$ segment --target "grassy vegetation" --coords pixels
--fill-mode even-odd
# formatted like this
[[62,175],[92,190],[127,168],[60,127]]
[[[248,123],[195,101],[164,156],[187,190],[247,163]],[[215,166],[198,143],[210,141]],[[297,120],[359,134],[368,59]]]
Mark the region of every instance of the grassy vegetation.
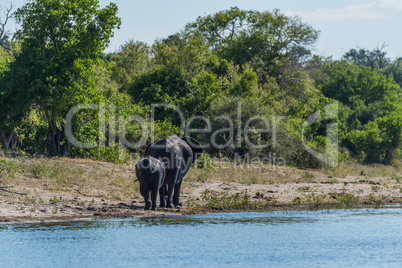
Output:
[[399,162],[392,165],[370,164],[362,164],[355,160],[352,159],[341,163],[335,168],[324,168],[320,170],[320,171],[333,176],[334,177],[344,178],[348,176],[365,176],[369,178],[372,177],[388,177],[392,179],[397,181],[398,183],[402,181],[402,176],[400,175],[402,172],[402,164]]
[[298,190],[304,192],[306,192],[310,190],[310,187],[308,186],[302,186],[304,187],[299,187]]
[[198,202],[193,199],[189,200],[188,205],[196,211],[222,210],[225,211],[261,211],[284,210],[300,210],[298,209],[307,210],[334,209],[347,209],[381,205],[386,203],[387,196],[371,194],[362,198],[353,194],[341,193],[316,194],[312,193],[303,195],[303,197],[297,197],[292,200],[292,204],[278,204],[275,199],[262,198],[255,201],[251,199],[250,195],[244,194],[213,193],[209,191],[205,191],[202,198],[202,202]]
[[[243,194],[235,193],[237,194],[219,193],[214,193],[207,190],[203,193],[202,200],[204,204],[204,208],[216,210],[239,210],[243,211],[256,210],[261,210],[267,207],[264,203],[260,201],[256,202],[251,202],[251,196],[247,194]],[[200,208],[199,204],[193,201],[189,201],[192,207]]]
[[[21,202],[35,203],[39,202],[54,203],[62,202],[57,196],[61,193],[67,193],[74,196],[95,196],[110,200],[119,200],[123,198],[135,198],[139,193],[139,187],[138,183],[134,183],[135,178],[135,174],[129,170],[129,165],[122,165],[107,163],[97,162],[90,160],[63,158],[36,157],[21,156],[11,158],[9,157],[1,159],[0,164],[1,180],[3,184],[17,186],[23,186],[22,192],[30,194],[22,197]],[[48,191],[52,196],[44,200],[40,196],[40,191]]]

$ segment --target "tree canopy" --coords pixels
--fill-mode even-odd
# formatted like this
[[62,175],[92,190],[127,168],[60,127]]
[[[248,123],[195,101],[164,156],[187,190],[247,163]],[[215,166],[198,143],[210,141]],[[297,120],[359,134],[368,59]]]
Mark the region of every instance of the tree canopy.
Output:
[[46,143],[49,153],[61,153],[64,149],[60,147],[63,142],[62,138],[63,132],[63,124],[66,114],[72,105],[85,101],[85,95],[91,94],[89,90],[89,81],[85,81],[92,68],[93,61],[97,60],[113,35],[113,29],[120,26],[120,20],[117,16],[117,5],[112,3],[101,9],[99,5],[99,1],[87,0],[74,1],[70,0],[37,0],[29,2],[15,12],[15,18],[21,25],[21,52],[16,55],[15,61],[10,64],[10,70],[6,75],[11,84],[7,86],[7,90],[11,92],[14,101],[21,107],[37,107],[45,116],[49,126]]
[[[1,142],[4,149],[19,149],[33,153],[68,154],[72,155],[114,161],[122,154],[118,132],[125,131],[125,144],[139,141],[144,130],[154,129],[154,138],[180,132],[181,122],[176,110],[168,107],[172,104],[182,110],[186,118],[196,118],[191,123],[195,129],[204,130],[190,134],[205,145],[218,144],[206,148],[206,152],[218,156],[235,157],[239,154],[263,157],[274,155],[286,158],[287,164],[308,167],[318,167],[324,164],[310,153],[312,149],[319,153],[330,151],[342,160],[353,157],[368,163],[392,164],[402,158],[402,105],[400,97],[402,82],[402,60],[388,58],[384,46],[373,49],[353,48],[339,60],[312,55],[311,50],[319,35],[318,31],[298,17],[285,15],[278,10],[264,11],[242,10],[236,7],[209,15],[201,16],[188,23],[183,30],[149,44],[131,39],[113,53],[103,53],[120,22],[117,16],[117,5],[112,3],[101,9],[97,0],[34,0],[27,3],[14,14],[21,27],[21,33],[0,50],[0,124]],[[66,114],[75,104],[91,103],[100,109],[81,110],[72,121],[77,140],[98,145],[93,148],[72,148],[64,136]],[[155,123],[149,118],[151,104],[166,103],[156,114]],[[339,137],[339,144],[328,149],[330,135]],[[136,115],[145,119],[139,123],[124,121]],[[336,115],[327,115],[336,102]],[[124,126],[111,123],[120,119]],[[327,126],[338,125],[336,131]],[[140,153],[141,147],[130,150]],[[211,119],[211,124],[206,124],[205,118]]]

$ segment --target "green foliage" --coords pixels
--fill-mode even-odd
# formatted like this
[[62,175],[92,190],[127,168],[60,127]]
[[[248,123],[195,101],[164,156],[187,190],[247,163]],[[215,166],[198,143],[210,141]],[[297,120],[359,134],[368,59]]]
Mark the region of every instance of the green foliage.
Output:
[[380,186],[376,185],[373,185],[371,188],[373,192],[377,192],[381,189]]
[[[201,133],[197,138],[202,141],[201,144],[208,144],[207,150],[210,154],[227,156],[233,158],[236,154],[243,155],[248,153],[254,156],[265,155],[262,149],[256,147],[266,147],[270,145],[272,134],[270,131],[271,118],[272,114],[270,109],[266,106],[257,98],[244,98],[236,96],[226,96],[221,98],[215,99],[210,108],[207,115],[211,122],[211,131],[206,133]],[[202,129],[206,126],[201,126],[198,128]],[[247,128],[247,135],[244,133]]]
[[314,174],[313,174],[309,172],[303,172],[302,175],[303,179],[307,180],[305,181],[311,183],[312,183],[315,178]]
[[251,196],[247,194],[242,195],[238,193],[234,194],[222,193],[224,194],[217,194],[206,190],[203,195],[202,199],[205,203],[205,207],[210,209],[229,210],[259,210],[263,209],[265,204],[258,202],[251,202]]
[[92,72],[92,62],[99,57],[113,35],[113,29],[120,26],[120,20],[117,16],[117,7],[114,3],[100,9],[99,1],[85,0],[76,1],[66,0],[36,0],[27,3],[15,12],[15,18],[21,25],[21,51],[11,65],[7,77],[10,83],[7,87],[13,95],[13,101],[17,104],[19,109],[28,109],[35,105],[43,112],[48,122],[49,128],[46,143],[49,154],[62,153],[60,141],[62,130],[64,126],[64,118],[71,106],[81,102],[92,93],[87,94],[89,81],[85,78]]
[[[286,15],[277,10],[263,12],[242,10],[236,7],[198,18],[182,31],[157,41],[151,45],[129,39],[116,53],[102,54],[120,21],[115,3],[101,8],[98,1],[86,0],[35,0],[27,3],[14,14],[21,26],[20,43],[12,43],[7,50],[0,48],[0,137],[4,149],[21,149],[29,153],[70,153],[75,156],[120,163],[131,152],[140,153],[150,141],[175,133],[180,133],[181,121],[177,108],[182,111],[187,124],[192,117],[191,128],[205,131],[190,134],[206,146],[206,153],[197,166],[203,169],[198,178],[205,181],[210,166],[210,156],[234,158],[238,155],[283,160],[283,164],[304,167],[320,167],[324,164],[305,149],[309,148],[321,153],[329,152],[342,161],[351,155],[372,163],[395,164],[402,156],[401,94],[402,74],[401,60],[390,61],[383,50],[384,46],[371,51],[364,49],[352,49],[339,61],[312,56],[309,50],[318,37],[318,32],[298,18]],[[66,113],[77,104],[93,104],[76,113],[72,122],[72,132],[78,141],[95,145],[93,149],[72,148],[64,134]],[[124,133],[125,140],[132,144],[139,142],[145,134],[148,138],[143,147],[124,150],[120,143],[119,133]],[[326,107],[339,101],[337,117],[327,118]],[[337,151],[336,143],[327,148],[328,136],[339,135],[341,149]],[[44,176],[46,168],[39,164],[32,168],[32,174],[39,178]],[[306,120],[315,113],[323,119],[306,127]],[[151,104],[167,104],[155,110],[155,122],[151,122]],[[338,124],[338,133],[330,133],[327,125]],[[142,122],[131,120],[134,116],[142,117]],[[321,202],[323,198],[316,196],[312,199]],[[205,117],[211,121],[210,126],[204,121]],[[307,182],[314,178],[303,177]],[[234,198],[227,196],[223,200]]]
[[0,177],[4,175],[5,176],[7,176],[13,178],[20,169],[19,165],[14,161],[6,161],[5,159],[1,159],[0,157]]
[[11,61],[10,56],[11,56],[1,45],[0,48],[0,75],[3,75],[5,71],[7,71],[9,67],[9,62]]
[[196,167],[199,169],[209,169],[214,167],[214,164],[208,153],[204,153],[199,157],[197,159],[195,163],[196,163]]
[[123,45],[122,45],[118,51],[109,55],[112,72],[112,79],[116,81],[120,84],[124,86],[130,83],[133,76],[140,74],[145,71],[149,67],[151,59],[150,58],[150,49],[146,43],[130,40]]
[[239,78],[230,90],[228,94],[234,95],[241,96],[245,97],[253,95],[253,92],[255,92],[257,87],[257,74],[250,68],[245,68],[243,72],[238,76],[240,76]]
[[395,112],[388,115],[376,118],[375,122],[370,122],[364,126],[361,130],[353,130],[348,133],[347,137],[352,143],[358,154],[363,155],[365,162],[390,164],[396,160],[395,157],[400,158],[400,150],[402,143],[402,116],[400,112]]
[[[112,147],[97,147],[89,149],[80,148],[74,147],[72,150],[71,155],[72,157],[87,158],[89,159],[105,161],[115,163],[122,163],[126,161],[130,158],[129,157],[128,152],[124,150],[122,152],[119,146],[116,146]],[[121,155],[123,155],[123,158],[120,158]]]
[[[389,76],[392,75],[393,78],[397,84],[401,87],[402,87],[402,58],[399,58],[392,62],[385,68],[384,73],[385,74]],[[398,92],[401,93],[401,91]]]
[[300,187],[296,190],[304,192],[310,191],[310,187],[308,186],[304,186]]
[[[56,198],[58,197],[52,196],[54,197],[50,198],[49,203],[54,204],[60,203],[60,199]],[[57,213],[56,211],[55,215]]]
[[391,76],[386,76],[376,69],[371,68],[348,63],[344,61],[335,62],[329,63],[324,71],[326,75],[319,83],[319,87],[327,97],[340,101],[344,105],[340,108],[344,113],[341,119],[343,143],[356,155],[360,156],[365,162],[391,164],[398,158],[401,144],[401,137],[402,133],[400,113],[402,106],[401,100],[398,96],[400,88],[394,81]]
[[348,63],[343,61],[338,62],[334,62],[329,64],[326,70],[327,78],[320,86],[325,96],[336,100],[350,107],[358,106],[359,110],[364,108],[368,109],[369,115],[363,118],[360,113],[356,116],[359,121],[365,123],[378,115],[375,111],[389,110],[395,108],[396,104],[392,102],[397,102],[398,98],[397,92],[399,88],[397,84],[390,78],[383,75],[378,71],[365,67],[361,67],[357,65]]
[[26,152],[33,154],[37,153],[42,154],[46,153],[46,149],[44,145],[44,141],[45,141],[48,128],[48,125],[43,114],[40,114],[38,110],[32,109],[28,115],[24,117],[20,125],[17,129],[19,140],[19,147],[22,148]]
[[395,176],[391,176],[391,179],[395,180],[397,183],[401,183],[402,181],[402,176],[394,175]]
[[[168,135],[181,132],[179,128],[174,126],[170,123],[165,121],[161,122],[154,122],[153,125],[150,121],[146,121],[145,129],[141,126],[135,123],[127,124],[124,131],[126,140],[133,144],[140,142],[142,135],[149,135],[145,143],[142,147],[133,149],[131,148],[121,148],[119,142],[119,135],[115,136],[115,140],[111,140],[104,132],[105,144],[103,145],[99,144],[98,136],[97,135],[99,130],[98,127],[93,127],[88,129],[94,135],[79,135],[79,129],[76,136],[80,138],[81,141],[88,142],[96,142],[97,146],[90,149],[74,147],[71,152],[71,157],[86,158],[116,163],[124,163],[129,160],[129,152],[137,152],[142,153],[147,145],[153,140],[165,137]],[[119,129],[117,125],[113,133],[119,133]],[[150,135],[150,129],[154,129],[153,136]],[[111,131],[110,127],[108,132]],[[133,104],[131,107],[135,107]],[[120,110],[122,113],[124,110]]]
[[173,104],[175,100],[183,97],[197,90],[192,88],[192,85],[200,82],[201,86],[206,83],[210,83],[210,77],[203,75],[202,72],[206,70],[209,62],[212,56],[211,52],[203,42],[204,41],[196,36],[188,39],[178,37],[168,43],[160,41],[155,44],[152,49],[152,53],[155,55],[153,61],[153,68],[150,69],[133,77],[133,83],[127,87],[127,92],[134,97],[137,102],[142,102],[146,104],[159,103],[169,103]]
[[20,51],[20,45],[15,43],[11,43],[9,48],[10,49],[6,51],[3,47],[0,47],[0,129],[2,146],[4,150],[11,149],[9,148],[15,149],[15,142],[17,138],[15,133],[16,127],[21,121],[23,117],[27,112],[27,109],[21,109],[14,93],[12,87],[10,87],[10,79],[8,75],[10,71],[10,66],[14,61],[16,56]]
[[[198,35],[190,36],[184,36],[176,35],[167,40],[157,42],[152,48],[154,56],[152,67],[143,72],[133,77],[133,81],[125,90],[132,96],[135,101],[148,105],[155,103],[163,103],[172,104],[178,106],[184,114],[188,117],[195,115],[201,115],[206,113],[214,100],[225,94],[230,95],[251,96],[257,90],[257,74],[250,68],[241,69],[234,66],[227,61],[219,58],[210,51],[208,47]],[[165,109],[162,113],[157,113],[157,119],[162,121],[168,119],[174,124],[179,126],[179,121],[171,119],[175,116],[169,109]]]
[[379,70],[385,69],[390,62],[389,58],[386,57],[387,52],[383,51],[385,44],[383,44],[381,48],[379,47],[370,51],[370,50],[365,49],[361,48],[357,49],[352,49],[347,52],[344,54],[344,58],[361,66],[364,66],[369,67],[372,69],[381,69]]
[[316,39],[319,33],[310,26],[301,22],[299,18],[287,16],[281,13],[277,10],[261,12],[255,11],[245,11],[233,6],[231,9],[222,11],[215,14],[197,18],[195,22],[187,24],[186,29],[189,32],[200,33],[206,41],[209,46],[217,50],[222,57],[242,65],[246,63],[260,64],[261,61],[267,64],[272,64],[272,60],[281,55],[285,55],[297,47],[311,45]]
[[358,204],[360,198],[351,194],[343,193],[344,192],[340,193],[330,193],[328,194],[331,198],[336,200],[335,207],[342,208],[356,206],[356,204]]
[[33,176],[35,178],[39,179],[43,178],[47,176],[49,170],[48,169],[47,163],[44,161],[43,161],[36,163],[37,162],[32,163],[30,167],[30,172]]
[[[275,154],[277,158],[281,158],[285,160],[285,164],[295,166],[302,168],[317,168],[321,167],[325,164],[321,162],[311,154],[307,152],[305,146],[308,146],[312,148],[316,149],[320,152],[322,147],[313,142],[307,142],[307,144],[303,144],[302,133],[296,127],[304,122],[300,120],[290,120],[286,122],[279,121],[277,128],[276,135],[276,146],[272,149]],[[318,139],[323,137],[321,135],[315,138]]]

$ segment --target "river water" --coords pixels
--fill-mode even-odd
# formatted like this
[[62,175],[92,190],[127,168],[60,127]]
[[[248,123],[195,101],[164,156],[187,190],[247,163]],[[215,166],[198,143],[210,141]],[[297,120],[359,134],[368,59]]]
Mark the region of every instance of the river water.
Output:
[[52,223],[8,225],[0,225],[0,267],[283,267],[382,267],[402,267],[402,209],[397,207],[376,209],[342,210],[308,212],[304,211],[259,213],[255,212],[228,213],[149,219],[122,219]]

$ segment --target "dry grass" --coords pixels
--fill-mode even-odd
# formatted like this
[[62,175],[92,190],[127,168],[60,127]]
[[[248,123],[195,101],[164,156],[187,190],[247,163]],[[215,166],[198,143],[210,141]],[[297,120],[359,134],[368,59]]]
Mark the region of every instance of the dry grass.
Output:
[[223,166],[216,164],[212,168],[202,169],[192,168],[189,172],[186,180],[202,182],[215,182],[238,183],[249,185],[254,184],[270,185],[292,183],[298,182],[299,183],[312,183],[317,177],[322,176],[322,171],[314,170],[303,170],[293,167],[277,167],[269,165],[263,165],[261,164],[257,166],[246,165],[240,166],[233,163],[228,163]]
[[50,195],[68,194],[74,196],[87,196],[100,197],[110,200],[133,199],[138,196],[139,188],[138,183],[134,183],[135,178],[135,174],[130,170],[128,165],[123,165],[100,162],[82,159],[36,157],[38,158],[24,157],[6,158],[7,163],[5,169],[2,173],[1,181],[5,184],[17,187],[19,192],[22,192],[34,197],[38,195],[37,192],[46,192]]
[[379,164],[367,165],[360,164],[353,160],[341,163],[338,167],[334,168],[329,167],[320,169],[300,169],[293,167],[277,167],[269,165],[265,165],[249,166],[245,165],[241,166],[234,163],[227,163],[224,165],[214,164],[213,168],[201,169],[192,168],[187,176],[187,180],[203,182],[231,182],[245,184],[265,184],[305,183],[311,183],[325,179],[331,183],[338,183],[340,179],[350,177],[363,177],[367,179],[378,177],[402,181],[402,163],[394,166],[380,165]]
[[372,177],[384,177],[399,176],[402,172],[402,162],[395,165],[388,165],[372,164],[364,165],[359,163],[355,160],[350,160],[339,164],[341,165],[335,168],[329,168],[320,170],[320,172],[331,175],[335,177],[339,177],[344,178],[347,176],[365,176],[369,178]]
[[[7,162],[5,169],[2,173],[1,181],[6,184],[19,186],[21,191],[31,192],[36,191],[48,191],[55,194],[59,192],[70,192],[76,195],[100,196],[106,199],[114,200],[139,198],[139,184],[134,182],[136,173],[131,169],[129,164],[115,164],[84,159],[34,157],[21,156],[23,157],[5,158]],[[278,185],[290,183],[310,183],[325,182],[335,184],[340,183],[339,179],[354,176],[362,177],[368,179],[375,177],[383,177],[388,179],[388,188],[402,183],[401,166],[363,165],[351,161],[342,164],[338,167],[318,170],[302,170],[292,167],[278,167],[267,165],[249,166],[245,165],[241,166],[234,163],[216,164],[208,168],[198,168],[192,167],[183,182],[183,189],[190,189],[201,183],[237,183],[247,185],[257,184],[262,185]]]

